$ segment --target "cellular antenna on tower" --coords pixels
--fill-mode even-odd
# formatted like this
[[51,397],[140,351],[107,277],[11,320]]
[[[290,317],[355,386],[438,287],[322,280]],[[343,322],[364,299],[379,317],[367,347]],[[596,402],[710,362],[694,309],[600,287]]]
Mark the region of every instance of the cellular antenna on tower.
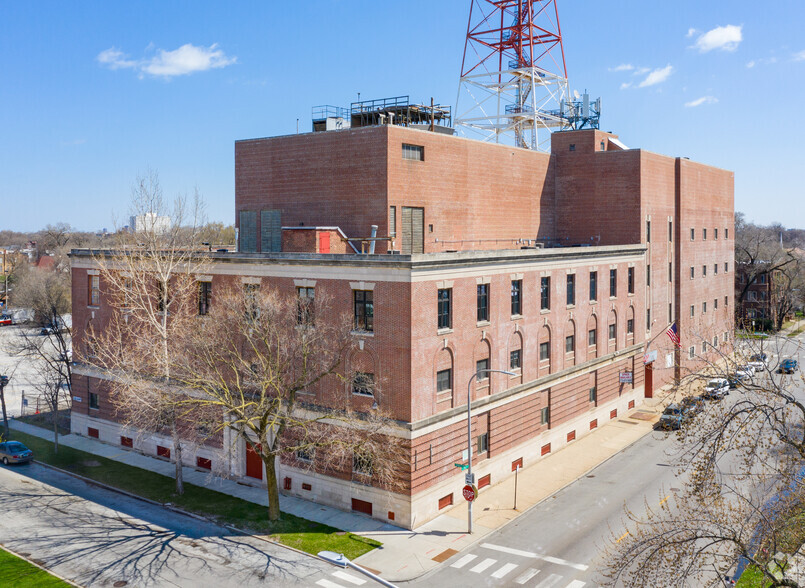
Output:
[[550,130],[572,127],[566,115],[567,109],[573,107],[574,101],[567,101],[567,74],[556,0],[472,0],[461,71],[456,124],[463,127],[464,133],[488,141],[512,143],[522,148],[550,150]]

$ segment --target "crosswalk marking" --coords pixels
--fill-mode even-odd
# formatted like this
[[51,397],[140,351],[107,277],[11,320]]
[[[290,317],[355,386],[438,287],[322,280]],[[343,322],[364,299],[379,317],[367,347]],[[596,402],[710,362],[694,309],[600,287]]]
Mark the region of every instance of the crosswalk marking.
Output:
[[507,563],[492,574],[491,576],[495,578],[502,578],[519,566],[513,563]]
[[356,577],[342,571],[334,571],[332,575],[346,581],[359,586],[366,583],[366,580],[358,577]]
[[569,567],[582,571],[586,571],[588,567],[587,565],[574,563],[562,559],[549,556],[543,556],[533,552],[524,551],[488,543],[481,543],[480,547],[501,552],[542,560],[549,563],[552,563]]
[[477,573],[481,573],[489,567],[495,564],[498,560],[487,558],[469,570],[472,572]]
[[540,572],[540,569],[530,568],[528,570],[515,579],[515,583],[522,585],[529,581],[532,578]]
[[574,580],[564,588],[582,588],[586,583],[586,582],[579,580]]
[[341,585],[326,579],[321,579],[316,582],[316,584],[323,587],[324,588],[343,588]]
[[550,588],[556,585],[562,580],[563,576],[556,574],[551,574],[550,576],[535,586],[535,588]]
[[452,564],[451,563],[451,567],[456,568],[462,568],[468,563],[475,559],[476,559],[476,555],[469,554],[464,556]]

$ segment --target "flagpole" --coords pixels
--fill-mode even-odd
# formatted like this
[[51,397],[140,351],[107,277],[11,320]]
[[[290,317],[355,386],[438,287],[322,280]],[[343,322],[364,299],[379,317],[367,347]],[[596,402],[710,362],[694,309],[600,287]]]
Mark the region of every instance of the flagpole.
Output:
[[[649,347],[651,343],[663,334],[667,333],[668,329],[675,325],[676,321],[674,321],[666,325],[666,327],[661,330],[658,334],[650,339],[645,345],[644,354],[648,352]],[[681,338],[679,343],[675,343],[676,346],[681,348]]]

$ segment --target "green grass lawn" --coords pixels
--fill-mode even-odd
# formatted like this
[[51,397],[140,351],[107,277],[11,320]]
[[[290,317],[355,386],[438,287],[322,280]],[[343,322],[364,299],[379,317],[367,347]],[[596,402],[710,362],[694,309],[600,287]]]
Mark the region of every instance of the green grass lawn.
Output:
[[0,588],[12,588],[70,587],[71,585],[46,572],[0,547]]
[[347,558],[353,559],[381,545],[377,541],[341,531],[332,527],[283,513],[280,521],[272,523],[268,521],[267,508],[220,492],[185,483],[184,495],[179,496],[174,493],[175,479],[61,445],[57,454],[53,452],[52,442],[16,431],[11,437],[22,442],[35,452],[35,459],[71,472],[161,503],[170,503],[182,509],[209,517],[219,523],[228,524],[256,534],[269,536],[281,543],[312,554],[327,550],[343,553]]

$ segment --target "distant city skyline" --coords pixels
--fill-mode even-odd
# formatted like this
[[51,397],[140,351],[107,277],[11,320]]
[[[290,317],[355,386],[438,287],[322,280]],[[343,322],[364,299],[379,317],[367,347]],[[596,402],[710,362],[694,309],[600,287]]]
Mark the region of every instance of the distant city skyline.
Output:
[[[31,231],[60,222],[93,231],[129,223],[129,192],[137,176],[156,169],[166,196],[198,190],[207,200],[209,221],[234,223],[234,140],[311,131],[311,107],[322,104],[348,106],[351,101],[408,94],[412,101],[455,105],[470,0],[411,0],[403,14],[386,4],[366,1],[315,0],[297,4],[137,3],[5,3],[0,6],[0,163],[0,229]],[[557,0],[571,89],[602,98],[601,128],[616,133],[627,146],[694,160],[735,171],[735,208],[753,222],[804,228],[805,218],[800,181],[802,121],[795,102],[805,89],[805,41],[800,32],[805,6],[800,0],[782,0],[762,5],[748,1],[649,3],[630,0],[610,4]]]

